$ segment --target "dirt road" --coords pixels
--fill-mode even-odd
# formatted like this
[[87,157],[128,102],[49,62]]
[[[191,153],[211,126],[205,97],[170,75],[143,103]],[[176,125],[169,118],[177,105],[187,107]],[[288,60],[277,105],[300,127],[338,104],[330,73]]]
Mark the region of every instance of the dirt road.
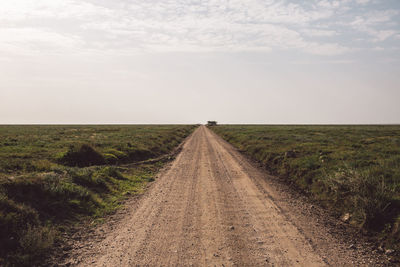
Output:
[[338,240],[328,226],[323,213],[315,208],[291,196],[250,163],[232,147],[202,125],[186,142],[182,151],[168,168],[162,172],[146,193],[133,205],[126,208],[123,216],[112,225],[107,225],[103,239],[98,242],[88,242],[79,247],[86,247],[72,255],[72,265],[89,266],[307,266],[342,265],[379,265],[374,254],[366,248],[360,247],[357,243],[349,246],[349,240],[345,241]]

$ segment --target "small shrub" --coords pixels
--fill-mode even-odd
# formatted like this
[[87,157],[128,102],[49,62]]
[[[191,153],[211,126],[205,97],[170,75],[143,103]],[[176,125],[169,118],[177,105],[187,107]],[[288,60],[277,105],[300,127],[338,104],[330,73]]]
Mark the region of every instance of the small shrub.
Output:
[[32,163],[34,170],[39,171],[46,171],[51,170],[52,164],[49,160],[39,160],[32,162]]
[[9,251],[16,250],[18,247],[18,241],[17,237],[20,230],[24,228],[28,224],[39,224],[39,217],[37,212],[31,208],[27,206],[17,203],[10,199],[8,199],[6,195],[0,193],[0,255]]
[[112,167],[108,166],[101,169],[93,175],[96,176],[106,176],[115,178],[121,180],[125,179],[121,173],[114,167]]
[[370,170],[359,171],[347,167],[337,172],[333,175],[328,176],[325,182],[330,191],[333,195],[336,202],[347,202],[347,206],[351,208],[352,210],[354,222],[359,224],[367,228],[378,230],[383,230],[376,228],[381,228],[385,225],[383,223],[391,220],[390,216],[393,216],[390,211],[394,208],[391,207],[395,194],[394,189],[388,186],[383,176],[372,175]]
[[24,231],[22,233],[19,240],[20,245],[24,253],[34,256],[40,255],[46,251],[53,246],[56,235],[56,231],[52,228],[45,226],[44,227],[28,225],[28,228]]
[[118,158],[113,154],[105,153],[104,156],[104,158],[107,164],[116,164],[118,162]]
[[128,156],[127,154],[123,152],[116,149],[108,149],[104,152],[110,155],[112,155],[119,160],[122,160],[127,158]]

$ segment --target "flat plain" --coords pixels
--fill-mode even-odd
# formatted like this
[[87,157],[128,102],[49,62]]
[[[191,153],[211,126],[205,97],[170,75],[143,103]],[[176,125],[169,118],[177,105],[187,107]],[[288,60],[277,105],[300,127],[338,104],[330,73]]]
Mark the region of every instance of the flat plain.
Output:
[[4,126],[0,128],[1,137],[0,212],[1,264],[13,266],[34,265],[76,266],[129,266],[133,265],[154,266],[339,266],[353,265],[382,266],[395,265],[398,241],[399,205],[399,126],[217,126],[213,127],[180,125],[150,126],[72,126]]

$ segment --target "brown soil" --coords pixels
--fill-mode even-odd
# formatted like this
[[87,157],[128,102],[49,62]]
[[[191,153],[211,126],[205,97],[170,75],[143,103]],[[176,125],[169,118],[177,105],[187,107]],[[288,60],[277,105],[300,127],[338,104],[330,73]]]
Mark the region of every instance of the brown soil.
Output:
[[364,238],[354,238],[343,223],[334,219],[321,209],[309,203],[276,178],[267,175],[255,166],[231,146],[202,125],[184,144],[182,151],[172,163],[159,174],[156,180],[142,196],[127,202],[124,209],[109,219],[106,223],[89,233],[80,233],[73,237],[74,242],[68,256],[62,260],[58,259],[58,264],[78,266],[322,266],[326,265],[339,266],[383,266],[391,264],[384,256],[374,251]]

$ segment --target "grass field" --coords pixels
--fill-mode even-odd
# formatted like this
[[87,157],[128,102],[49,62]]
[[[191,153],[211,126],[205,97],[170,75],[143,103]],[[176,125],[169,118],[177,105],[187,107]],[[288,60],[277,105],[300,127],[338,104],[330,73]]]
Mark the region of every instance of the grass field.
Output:
[[138,164],[132,167],[129,163],[140,162],[165,155],[170,152],[194,130],[195,126],[175,125],[161,126],[153,125],[147,126],[111,125],[95,126],[72,126],[0,126],[0,264],[27,265],[47,252],[56,242],[61,241],[60,236],[75,224],[88,219],[95,220],[116,209],[127,195],[140,193],[163,163],[159,162]]
[[255,160],[261,163],[270,173],[281,177],[294,184],[304,192],[320,202],[324,206],[333,210],[344,219],[361,229],[365,229],[373,233],[388,246],[399,246],[400,236],[400,126],[310,126],[223,125],[210,128],[219,135]]

